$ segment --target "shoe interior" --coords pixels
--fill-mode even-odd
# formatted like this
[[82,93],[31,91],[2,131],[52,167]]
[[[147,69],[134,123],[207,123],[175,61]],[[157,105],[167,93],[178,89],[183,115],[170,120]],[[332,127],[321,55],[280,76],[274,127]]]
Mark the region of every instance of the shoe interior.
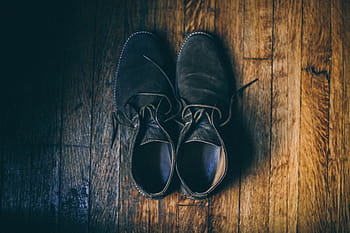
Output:
[[162,191],[165,187],[168,181],[171,171],[171,148],[169,143],[163,142],[152,142],[139,146],[135,149],[133,161],[133,174],[136,181],[146,192],[151,193],[157,193]]
[[224,152],[223,148],[215,145],[202,142],[189,142],[182,145],[182,148],[180,148],[179,156],[180,156],[178,165],[179,171],[183,180],[186,184],[193,192],[202,193],[209,189],[218,182],[225,172],[225,159]]

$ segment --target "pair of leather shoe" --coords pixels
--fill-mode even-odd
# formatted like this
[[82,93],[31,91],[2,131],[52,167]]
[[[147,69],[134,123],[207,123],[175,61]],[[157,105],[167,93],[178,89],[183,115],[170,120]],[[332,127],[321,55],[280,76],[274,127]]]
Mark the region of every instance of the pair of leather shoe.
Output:
[[[224,142],[218,130],[221,125],[225,124],[230,117],[230,104],[232,93],[229,79],[223,65],[218,49],[212,36],[203,32],[194,32],[185,38],[177,59],[175,85],[173,80],[169,77],[169,55],[165,54],[159,39],[153,33],[142,31],[131,35],[124,44],[115,76],[115,116],[118,123],[130,127],[132,132],[129,139],[130,143],[128,154],[130,158],[131,177],[140,193],[149,198],[156,199],[165,197],[176,172],[181,182],[182,190],[187,197],[194,199],[206,198],[223,180],[227,172],[228,162],[227,153]],[[180,122],[180,130],[176,145],[170,135],[167,123],[172,121]]]

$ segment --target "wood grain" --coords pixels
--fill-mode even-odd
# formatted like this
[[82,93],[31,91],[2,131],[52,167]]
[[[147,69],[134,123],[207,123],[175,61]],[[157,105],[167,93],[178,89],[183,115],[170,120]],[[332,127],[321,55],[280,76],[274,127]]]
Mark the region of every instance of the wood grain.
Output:
[[117,230],[118,219],[119,179],[119,170],[120,162],[118,155],[120,152],[120,140],[113,141],[113,136],[117,133],[113,126],[111,111],[113,111],[114,105],[113,91],[114,79],[114,74],[119,56],[119,52],[124,41],[124,33],[119,24],[125,20],[124,16],[121,12],[124,7],[123,2],[105,0],[97,2],[96,23],[96,36],[94,52],[95,56],[94,62],[95,64],[93,86],[92,113],[92,125],[91,158],[90,179],[91,179],[89,219],[89,232],[113,232]]
[[88,232],[88,215],[89,193],[89,169],[90,150],[88,147],[72,146],[62,146],[61,153],[62,158],[61,162],[60,193],[59,226],[59,232]]
[[31,168],[31,180],[30,184],[31,196],[30,202],[31,204],[31,231],[42,232],[58,232],[59,196],[60,182],[60,164],[62,117],[62,100],[63,72],[64,44],[63,40],[64,36],[64,29],[61,23],[65,19],[59,12],[63,10],[63,5],[58,2],[50,6],[46,6],[49,11],[42,11],[39,13],[44,20],[40,21],[39,28],[45,32],[38,47],[38,53],[41,55],[37,62],[41,69],[37,71],[37,76],[32,81],[34,82],[33,101],[33,121],[32,126],[33,130],[32,139]]
[[242,103],[243,107],[242,121],[244,131],[246,135],[246,148],[243,155],[245,158],[242,165],[240,200],[240,232],[267,232],[269,221],[269,189],[270,167],[271,107],[271,88],[272,60],[270,60],[272,53],[272,19],[273,15],[272,6],[272,1],[245,1],[244,28],[244,47],[243,54],[244,58],[243,69],[243,83],[248,83],[258,78],[260,80],[249,87],[244,91]]
[[302,1],[274,1],[274,18],[273,69],[272,92],[271,157],[271,164],[269,208],[269,232],[297,232],[297,214],[298,188],[298,170],[300,114],[300,97],[301,65],[301,31]]
[[302,58],[301,107],[300,150],[300,157],[299,161],[300,165],[299,176],[300,181],[299,192],[298,224],[299,232],[316,232],[329,231],[329,226],[328,221],[325,217],[327,214],[327,158],[329,151],[329,77],[329,60],[331,55],[330,38],[330,5],[328,1],[303,1],[303,15]]
[[57,232],[58,224],[59,200],[59,179],[60,147],[56,146],[34,146],[31,158],[30,192],[31,226],[30,229],[39,232]]
[[245,90],[243,96],[243,124],[249,140],[247,147],[251,149],[244,152],[245,162],[242,166],[247,168],[242,171],[241,178],[240,205],[240,232],[267,232],[269,221],[269,194],[270,158],[270,141],[271,111],[271,60],[244,60],[244,82],[248,83],[257,78],[260,80]]
[[62,133],[62,142],[60,169],[60,212],[59,221],[60,231],[71,232],[88,232],[88,226],[89,213],[90,169],[91,120],[92,100],[92,83],[94,64],[94,56],[95,10],[95,1],[90,1],[86,2],[78,1],[73,4],[69,11],[66,12],[68,17],[69,25],[66,30],[66,36],[69,36],[69,43],[65,43],[65,49],[63,81]]
[[[62,19],[57,13],[62,5],[54,3],[51,7],[44,5],[42,7],[52,12],[37,10],[37,3],[24,7],[32,16],[21,22],[17,30],[25,34],[32,34],[21,41],[21,46],[13,47],[12,53],[16,58],[18,67],[18,51],[21,50],[21,68],[14,72],[13,77],[4,79],[2,85],[7,89],[1,91],[1,104],[5,110],[2,113],[0,130],[1,134],[1,167],[0,190],[3,190],[3,195],[0,194],[1,232],[27,232],[31,231],[42,232],[55,232],[57,227],[59,176],[58,172],[61,123],[62,74],[61,69],[63,60],[62,41],[62,25],[58,22]],[[16,44],[19,40],[15,33],[12,42]],[[28,13],[19,10],[23,18],[27,17]]]
[[[200,233],[208,232],[208,226],[207,222],[208,216],[208,202],[204,201],[198,201],[202,203],[203,204],[185,205],[180,204],[179,208],[178,227],[178,232],[193,232],[197,233],[202,232]],[[184,221],[192,223],[190,224],[180,224]]]
[[115,154],[119,152],[119,142],[116,142],[112,148],[109,146],[105,146],[93,147],[91,153],[92,158],[91,175],[91,186],[89,207],[90,205],[89,214],[90,217],[89,222],[89,232],[111,232],[116,231],[118,222],[119,194],[119,161]]
[[78,3],[72,7],[71,12],[66,13],[73,18],[68,20],[70,20],[70,26],[65,30],[70,39],[65,48],[64,67],[63,99],[62,140],[63,145],[75,145],[90,146],[91,134],[91,104],[94,51],[94,17],[95,11],[93,8],[93,2],[92,0],[82,6]]
[[[184,33],[185,11],[183,2],[179,1],[170,1],[156,0],[158,1],[151,1],[156,3],[153,5],[154,17],[154,22],[152,25],[155,31],[160,35],[164,42],[168,47],[171,53],[172,58],[171,61],[173,61],[172,65],[174,66],[174,62],[176,61],[176,57],[181,45]],[[175,79],[173,72],[170,76]],[[175,21],[176,23],[172,23]]]
[[149,202],[158,202],[156,201],[147,199],[139,193],[131,179],[130,170],[130,160],[129,155],[127,152],[129,148],[130,143],[128,143],[128,139],[131,135],[130,128],[122,127],[120,125],[120,136],[121,140],[120,151],[121,151],[120,182],[119,213],[118,232],[129,232],[133,231],[138,232],[148,232],[150,225],[150,211],[154,214],[158,214],[158,210],[149,209]]
[[185,31],[186,33],[190,33],[196,31],[207,31],[209,32],[214,30],[215,24],[215,0],[198,0],[200,1],[192,0],[186,0],[185,3]]
[[344,133],[343,135],[344,127],[344,108],[343,110],[344,89],[342,88],[344,81],[343,66],[342,62],[343,58],[343,44],[341,31],[343,26],[342,17],[342,1],[332,1],[331,6],[331,48],[332,52],[330,71],[330,94],[329,117],[329,153],[327,163],[327,177],[329,190],[329,194],[327,198],[328,210],[328,216],[331,232],[339,232],[339,221],[341,188],[341,157],[345,153],[341,150],[345,149],[340,145],[344,144]]
[[2,161],[4,162],[3,166],[2,187],[3,192],[1,196],[1,214],[2,230],[10,232],[22,232],[31,227],[30,214],[31,202],[30,204],[31,196],[30,184],[31,176],[31,165],[30,160],[31,154],[31,150],[30,146],[23,146],[19,147],[10,147],[2,148],[1,153]]
[[350,35],[350,1],[344,1],[341,8],[343,23],[342,38],[343,60],[343,67],[344,81],[342,86],[344,95],[343,101],[344,113],[343,130],[344,140],[344,144],[342,145],[344,154],[341,157],[341,167],[340,171],[341,179],[340,177],[341,185],[339,205],[340,206],[339,219],[339,232],[349,232],[350,226],[350,162],[350,98],[350,45],[349,41]]
[[244,57],[249,59],[253,58],[262,58],[264,59],[272,57],[272,0],[245,0],[244,7]]

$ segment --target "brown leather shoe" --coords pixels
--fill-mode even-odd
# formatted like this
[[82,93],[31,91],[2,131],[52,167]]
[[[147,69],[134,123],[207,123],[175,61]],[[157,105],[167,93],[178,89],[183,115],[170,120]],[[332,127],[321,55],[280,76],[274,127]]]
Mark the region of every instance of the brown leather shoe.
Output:
[[180,133],[177,149],[177,156],[176,167],[178,175],[182,184],[182,190],[187,197],[194,199],[200,199],[208,197],[218,186],[223,180],[227,172],[228,162],[227,153],[224,142],[218,130],[219,126],[226,124],[230,117],[230,109],[231,99],[233,92],[216,45],[211,35],[201,32],[196,32],[189,35],[184,41],[177,59],[176,76],[176,81],[179,94],[183,105],[182,118],[184,125]]

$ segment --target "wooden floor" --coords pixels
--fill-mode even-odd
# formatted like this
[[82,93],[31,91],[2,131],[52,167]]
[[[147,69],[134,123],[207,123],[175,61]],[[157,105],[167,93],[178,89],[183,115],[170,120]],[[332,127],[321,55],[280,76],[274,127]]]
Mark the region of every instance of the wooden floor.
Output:
[[[8,54],[4,68],[10,73],[1,77],[0,166],[0,232],[242,232],[350,232],[350,0],[197,0],[137,0],[77,0],[67,3],[60,1],[49,3],[26,3],[19,8],[13,3],[13,11],[5,9],[7,21],[4,49]],[[122,44],[131,33],[139,30],[155,31],[169,46],[174,62],[184,35],[197,30],[205,30],[216,35],[226,52],[237,88],[255,79],[260,79],[239,95],[232,124],[223,129],[230,153],[230,170],[223,186],[214,196],[202,201],[189,200],[176,191],[159,201],[145,199],[132,187],[126,153],[129,145],[127,128],[118,130],[116,143],[110,147],[114,130],[111,122],[113,77]]]

